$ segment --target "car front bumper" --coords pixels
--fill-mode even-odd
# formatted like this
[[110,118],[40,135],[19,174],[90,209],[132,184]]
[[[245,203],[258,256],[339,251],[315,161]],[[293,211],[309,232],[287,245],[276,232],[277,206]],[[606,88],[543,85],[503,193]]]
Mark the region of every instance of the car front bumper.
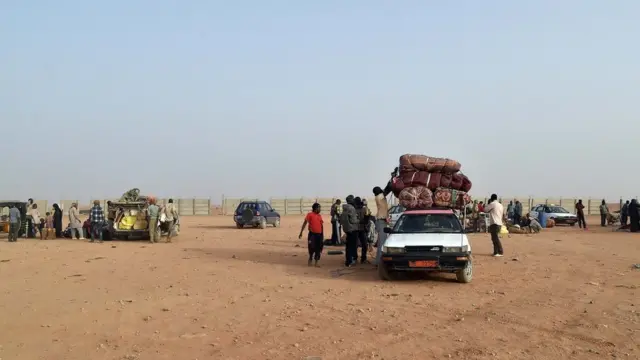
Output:
[[563,225],[561,224],[571,225],[577,223],[578,220],[577,217],[556,217],[558,218],[554,218],[555,224],[558,224]]
[[[454,272],[465,268],[467,263],[471,260],[471,253],[444,253],[430,254],[408,253],[402,254],[382,254],[381,258],[383,266],[386,266],[389,270],[400,271],[431,271]],[[414,266],[421,261],[435,261],[437,266],[429,267],[424,267]]]

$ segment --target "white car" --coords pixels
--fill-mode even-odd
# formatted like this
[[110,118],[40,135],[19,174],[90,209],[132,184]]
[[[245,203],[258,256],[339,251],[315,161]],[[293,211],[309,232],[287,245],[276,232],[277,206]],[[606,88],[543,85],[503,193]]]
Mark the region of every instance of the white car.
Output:
[[429,209],[427,210],[407,210],[402,214],[393,228],[384,228],[388,236],[382,249],[381,262],[378,267],[378,272],[381,279],[386,280],[391,280],[396,272],[420,271],[425,272],[442,272],[455,273],[458,281],[462,283],[471,283],[473,272],[471,246],[458,218],[451,209]]

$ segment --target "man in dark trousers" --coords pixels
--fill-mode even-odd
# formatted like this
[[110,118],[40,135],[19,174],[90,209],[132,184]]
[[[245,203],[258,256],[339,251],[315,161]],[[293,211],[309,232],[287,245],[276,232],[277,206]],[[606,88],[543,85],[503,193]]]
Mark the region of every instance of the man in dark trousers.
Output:
[[514,224],[518,224],[519,225],[522,218],[523,209],[522,204],[520,201],[516,200],[515,202],[514,209],[514,217],[513,215]]
[[337,199],[333,205],[332,205],[330,214],[331,218],[332,229],[331,244],[336,245],[341,245],[341,231],[342,233],[340,222],[340,216],[342,211],[341,200]]
[[584,209],[585,207],[581,199],[580,199],[575,206],[576,210],[576,214],[578,219],[578,224],[580,228],[584,228],[584,230],[587,230],[587,226],[584,213]]
[[311,266],[313,260],[315,260],[315,266],[318,267],[318,263],[320,259],[324,244],[323,225],[323,220],[321,214],[321,207],[319,203],[314,203],[312,206],[312,211],[307,214],[304,221],[298,238],[301,239],[304,231],[308,224],[309,229],[308,236],[308,249],[309,255],[308,262],[308,266]]
[[620,212],[621,218],[620,216],[621,226],[623,227],[627,225],[628,216],[629,214],[628,210],[630,202],[630,201],[627,200],[623,205]]
[[504,211],[503,205],[499,203],[498,198],[496,194],[492,194],[490,199],[487,205],[484,210],[489,216],[489,230],[494,249],[493,254],[494,257],[502,257],[504,254],[503,248],[499,237],[499,233],[500,229],[503,225]]
[[340,222],[346,235],[345,256],[345,266],[350,267],[356,265],[357,252],[358,232],[359,220],[354,204],[354,195],[349,195],[346,199],[346,204],[343,205],[342,212],[340,219]]

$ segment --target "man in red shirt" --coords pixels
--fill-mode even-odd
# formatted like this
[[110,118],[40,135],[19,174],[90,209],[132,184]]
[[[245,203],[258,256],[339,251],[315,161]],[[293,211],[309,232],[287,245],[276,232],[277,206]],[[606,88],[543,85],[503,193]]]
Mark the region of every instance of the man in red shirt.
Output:
[[309,225],[308,240],[308,249],[309,253],[308,266],[311,266],[313,258],[315,261],[315,266],[317,267],[323,248],[324,243],[323,228],[323,220],[321,214],[320,216],[321,207],[319,203],[314,203],[312,206],[312,211],[307,214],[304,221],[299,236],[300,240],[307,225]]

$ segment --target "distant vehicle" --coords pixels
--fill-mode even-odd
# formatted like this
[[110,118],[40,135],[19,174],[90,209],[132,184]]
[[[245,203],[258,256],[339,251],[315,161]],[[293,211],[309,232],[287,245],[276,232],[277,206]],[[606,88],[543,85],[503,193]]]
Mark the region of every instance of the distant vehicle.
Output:
[[399,205],[398,205],[391,207],[389,210],[389,216],[388,221],[389,227],[393,227],[399,218],[405,210],[404,206]]
[[568,225],[573,226],[577,223],[578,219],[576,215],[571,213],[561,206],[557,206],[552,204],[547,205],[545,204],[541,204],[534,206],[530,212],[531,216],[537,219],[540,213],[546,213],[548,217],[554,219],[556,225],[560,224],[564,224]]
[[385,233],[389,234],[382,249],[381,262],[378,267],[378,274],[382,280],[391,280],[397,272],[421,271],[426,272],[447,272],[456,274],[458,282],[465,283],[471,282],[473,273],[471,246],[461,224],[459,219],[451,209],[439,209],[435,208],[426,210],[407,210],[402,214],[393,228],[385,227]]
[[274,210],[268,202],[264,201],[244,201],[239,204],[234,213],[234,218],[237,228],[241,229],[247,226],[258,227],[264,230],[269,225],[276,227],[280,227],[280,214]]

